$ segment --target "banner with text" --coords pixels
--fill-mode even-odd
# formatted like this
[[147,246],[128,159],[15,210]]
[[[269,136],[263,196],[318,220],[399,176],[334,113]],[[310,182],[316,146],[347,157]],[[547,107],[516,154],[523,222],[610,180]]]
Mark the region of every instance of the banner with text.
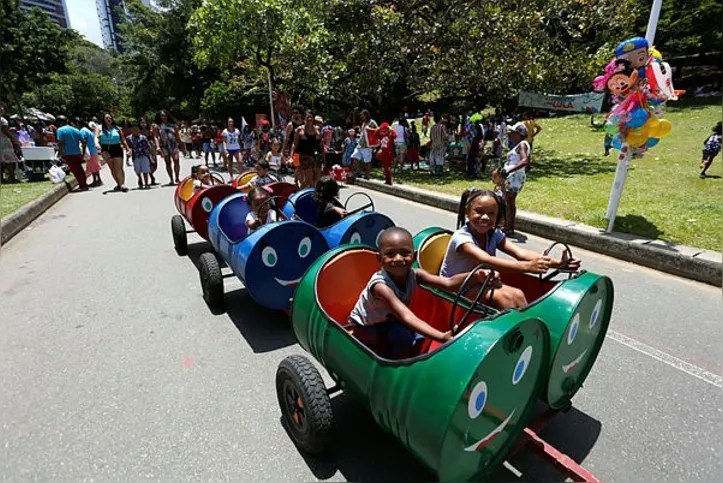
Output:
[[605,93],[597,93],[593,92],[584,94],[574,95],[566,95],[562,96],[542,94],[532,92],[520,91],[518,104],[521,106],[560,111],[596,113],[601,111]]

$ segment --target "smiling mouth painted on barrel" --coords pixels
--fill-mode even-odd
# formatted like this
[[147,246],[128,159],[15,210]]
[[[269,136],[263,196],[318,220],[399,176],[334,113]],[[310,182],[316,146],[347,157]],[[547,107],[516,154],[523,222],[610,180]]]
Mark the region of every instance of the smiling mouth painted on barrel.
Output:
[[516,411],[516,407],[507,417],[504,421],[491,432],[486,436],[475,443],[465,448],[465,451],[471,452],[480,450],[492,442],[496,437],[500,435],[509,422]]
[[563,372],[567,374],[577,367],[580,362],[585,355],[587,351],[587,347],[577,358],[568,364],[562,366],[561,368]]
[[300,278],[293,280],[284,280],[274,277],[274,280],[279,284],[285,287],[293,286],[298,285],[299,281],[300,282],[301,278]]

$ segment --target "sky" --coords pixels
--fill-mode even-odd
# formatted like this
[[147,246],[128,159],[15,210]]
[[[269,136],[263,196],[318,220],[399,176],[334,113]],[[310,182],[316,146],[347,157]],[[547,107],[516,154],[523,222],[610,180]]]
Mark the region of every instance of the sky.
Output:
[[95,0],[66,0],[66,4],[70,21],[71,27],[84,35],[86,39],[102,47],[103,46]]

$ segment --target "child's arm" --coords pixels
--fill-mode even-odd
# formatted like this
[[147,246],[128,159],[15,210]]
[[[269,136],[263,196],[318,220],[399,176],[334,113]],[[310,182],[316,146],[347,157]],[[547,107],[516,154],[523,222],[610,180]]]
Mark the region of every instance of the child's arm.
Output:
[[418,333],[440,342],[444,342],[451,339],[451,332],[442,332],[436,329],[417,317],[404,303],[400,301],[394,293],[391,288],[382,283],[377,283],[372,287],[371,291],[374,297],[384,302],[394,317],[408,327]]
[[255,219],[250,219],[252,218],[247,217],[245,221],[248,228],[250,228],[254,230],[259,227],[263,224],[262,218],[257,216]]
[[566,252],[564,252],[562,259],[555,258],[537,253],[520,247],[510,242],[505,238],[502,242],[499,247],[503,252],[519,260],[527,261],[532,268],[529,272],[536,273],[543,273],[549,268],[559,268],[563,265],[572,270],[578,270],[581,261],[575,258],[569,259]]
[[[550,265],[550,257],[542,257],[528,250],[521,249],[509,242],[505,238],[499,248],[504,252],[519,260],[509,260],[489,255],[488,253],[473,243],[465,243],[458,248],[458,251],[478,263],[484,264],[500,272],[510,272],[523,273],[527,272],[538,273],[542,273],[546,272]],[[526,258],[525,253],[532,254],[535,258]],[[514,249],[508,252],[507,249],[510,245]],[[517,254],[521,255],[519,258]]]
[[[436,275],[434,275],[422,269],[416,269],[415,273],[418,283],[442,290],[449,291],[454,291],[458,290],[470,272],[462,273],[449,277],[443,277]],[[476,282],[483,283],[489,274],[489,270],[480,270],[475,274]]]

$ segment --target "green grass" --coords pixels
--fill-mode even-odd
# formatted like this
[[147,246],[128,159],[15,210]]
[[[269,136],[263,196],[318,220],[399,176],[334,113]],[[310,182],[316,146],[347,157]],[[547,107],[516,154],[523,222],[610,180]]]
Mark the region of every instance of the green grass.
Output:
[[[720,251],[723,228],[723,201],[721,197],[723,168],[720,155],[715,159],[706,179],[698,178],[702,145],[715,123],[721,119],[721,98],[703,100],[689,99],[669,103],[665,118],[673,123],[673,131],[640,160],[633,160],[626,182],[615,225],[617,231]],[[602,228],[607,226],[604,215],[616,167],[618,151],[612,150],[609,157],[603,157],[603,131],[590,127],[590,115],[574,115],[540,120],[543,130],[536,140],[526,184],[518,199],[518,206],[522,209],[579,222]],[[470,186],[491,186],[489,179],[467,180],[456,165],[449,174],[433,179],[425,172],[405,172],[394,177],[397,182],[457,195]],[[596,122],[602,123],[602,116],[597,116]]]
[[38,182],[28,182],[8,184],[4,183],[0,186],[0,218],[6,217],[24,205],[38,198],[56,186],[49,181]]

